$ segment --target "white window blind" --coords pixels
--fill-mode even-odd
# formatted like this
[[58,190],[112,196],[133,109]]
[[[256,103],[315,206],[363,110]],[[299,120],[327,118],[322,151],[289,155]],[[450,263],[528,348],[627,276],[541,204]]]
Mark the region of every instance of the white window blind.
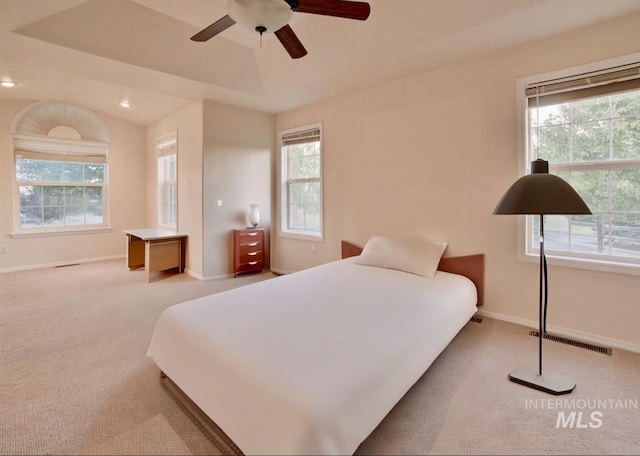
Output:
[[173,137],[165,138],[158,141],[157,146],[157,152],[158,156],[172,155],[177,153],[177,139],[174,135]]
[[286,146],[290,145],[307,143],[311,143],[320,141],[320,128],[314,128],[312,129],[306,130],[298,132],[289,133],[282,136],[282,145]]
[[612,94],[632,90],[640,89],[640,63],[626,65],[588,73],[574,76],[533,83],[527,85],[525,92],[529,106],[548,106],[576,100]]
[[106,163],[108,146],[103,142],[82,140],[82,141],[22,135],[14,135],[14,147],[16,158],[36,160],[51,160],[73,162],[77,162]]

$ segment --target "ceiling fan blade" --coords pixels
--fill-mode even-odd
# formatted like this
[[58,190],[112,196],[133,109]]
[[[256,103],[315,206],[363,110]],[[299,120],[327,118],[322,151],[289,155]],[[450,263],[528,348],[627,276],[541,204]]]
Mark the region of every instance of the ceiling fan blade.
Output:
[[343,18],[360,20],[364,21],[370,16],[370,5],[364,2],[345,0],[284,0],[288,2],[294,11],[298,12],[339,17]]
[[301,58],[307,54],[306,50],[300,41],[297,36],[289,25],[285,25],[276,31],[275,34],[278,39],[293,59]]
[[214,36],[222,32],[236,23],[230,16],[226,15],[190,38],[193,41],[203,42],[208,40]]

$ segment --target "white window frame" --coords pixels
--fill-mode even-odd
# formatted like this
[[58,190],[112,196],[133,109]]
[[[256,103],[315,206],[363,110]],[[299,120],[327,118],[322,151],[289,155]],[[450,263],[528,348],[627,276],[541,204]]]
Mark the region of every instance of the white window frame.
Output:
[[[323,136],[322,123],[317,123],[279,132],[278,138],[280,155],[279,166],[279,206],[280,210],[278,234],[282,237],[291,239],[306,240],[318,242],[324,240],[324,170],[323,172],[324,165]],[[290,180],[288,174],[288,159],[283,141],[284,137],[311,130],[319,130],[319,146],[320,162],[319,177],[304,179],[296,179],[296,182],[307,181],[319,181],[320,191],[320,223],[319,221],[320,231],[288,229],[289,209],[289,203],[288,192]]]
[[[609,68],[632,64],[640,61],[640,53],[614,58],[579,66],[518,79],[516,85],[517,113],[518,163],[519,177],[528,173],[531,160],[535,159],[529,150],[528,137],[527,102],[525,93],[526,87],[539,82],[560,79],[599,71]],[[598,271],[636,275],[640,275],[640,264],[632,262],[615,261],[612,257],[578,256],[564,255],[550,252],[545,249],[548,263],[552,265]],[[537,264],[539,260],[538,245],[532,242],[534,227],[534,216],[519,217],[518,224],[518,260]],[[562,166],[554,166],[550,163],[550,172],[559,171]]]
[[[178,218],[178,161],[177,132],[171,134],[157,140],[156,143],[156,164],[157,170],[156,174],[157,178],[156,182],[157,200],[157,226],[159,227],[177,230]],[[167,161],[173,158],[175,161],[175,178],[171,179],[167,177]],[[168,193],[170,186],[174,188],[173,202],[174,212],[171,217],[169,214],[172,205]]]
[[[99,141],[64,139],[15,134],[13,139],[14,153],[13,181],[14,185],[14,220],[12,237],[21,238],[60,235],[68,235],[109,231],[108,176],[108,163],[107,144]],[[32,186],[81,187],[85,188],[94,187],[100,187],[102,198],[102,223],[49,226],[27,228],[21,227],[21,205],[19,188],[23,186]],[[18,181],[16,173],[17,159],[27,159],[76,164],[104,164],[103,182],[99,183],[44,181]],[[63,196],[63,208],[66,203]]]

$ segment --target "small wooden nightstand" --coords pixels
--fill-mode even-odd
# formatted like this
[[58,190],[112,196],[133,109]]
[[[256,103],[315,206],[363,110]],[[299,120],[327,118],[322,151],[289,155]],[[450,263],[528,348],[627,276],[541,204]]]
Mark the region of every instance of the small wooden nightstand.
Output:
[[254,229],[247,229],[233,230],[234,260],[234,273],[236,277],[241,273],[257,271],[261,271],[264,266],[264,228],[256,228]]

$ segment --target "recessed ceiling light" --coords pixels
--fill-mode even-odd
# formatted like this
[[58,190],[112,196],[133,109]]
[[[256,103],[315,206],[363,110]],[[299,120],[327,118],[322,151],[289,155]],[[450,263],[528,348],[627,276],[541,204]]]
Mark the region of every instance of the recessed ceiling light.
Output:
[[4,80],[0,82],[0,85],[4,87],[10,88],[15,86],[16,84],[15,82],[8,80]]
[[130,108],[130,104],[127,100],[123,100],[120,102],[120,106],[122,106],[124,108]]

